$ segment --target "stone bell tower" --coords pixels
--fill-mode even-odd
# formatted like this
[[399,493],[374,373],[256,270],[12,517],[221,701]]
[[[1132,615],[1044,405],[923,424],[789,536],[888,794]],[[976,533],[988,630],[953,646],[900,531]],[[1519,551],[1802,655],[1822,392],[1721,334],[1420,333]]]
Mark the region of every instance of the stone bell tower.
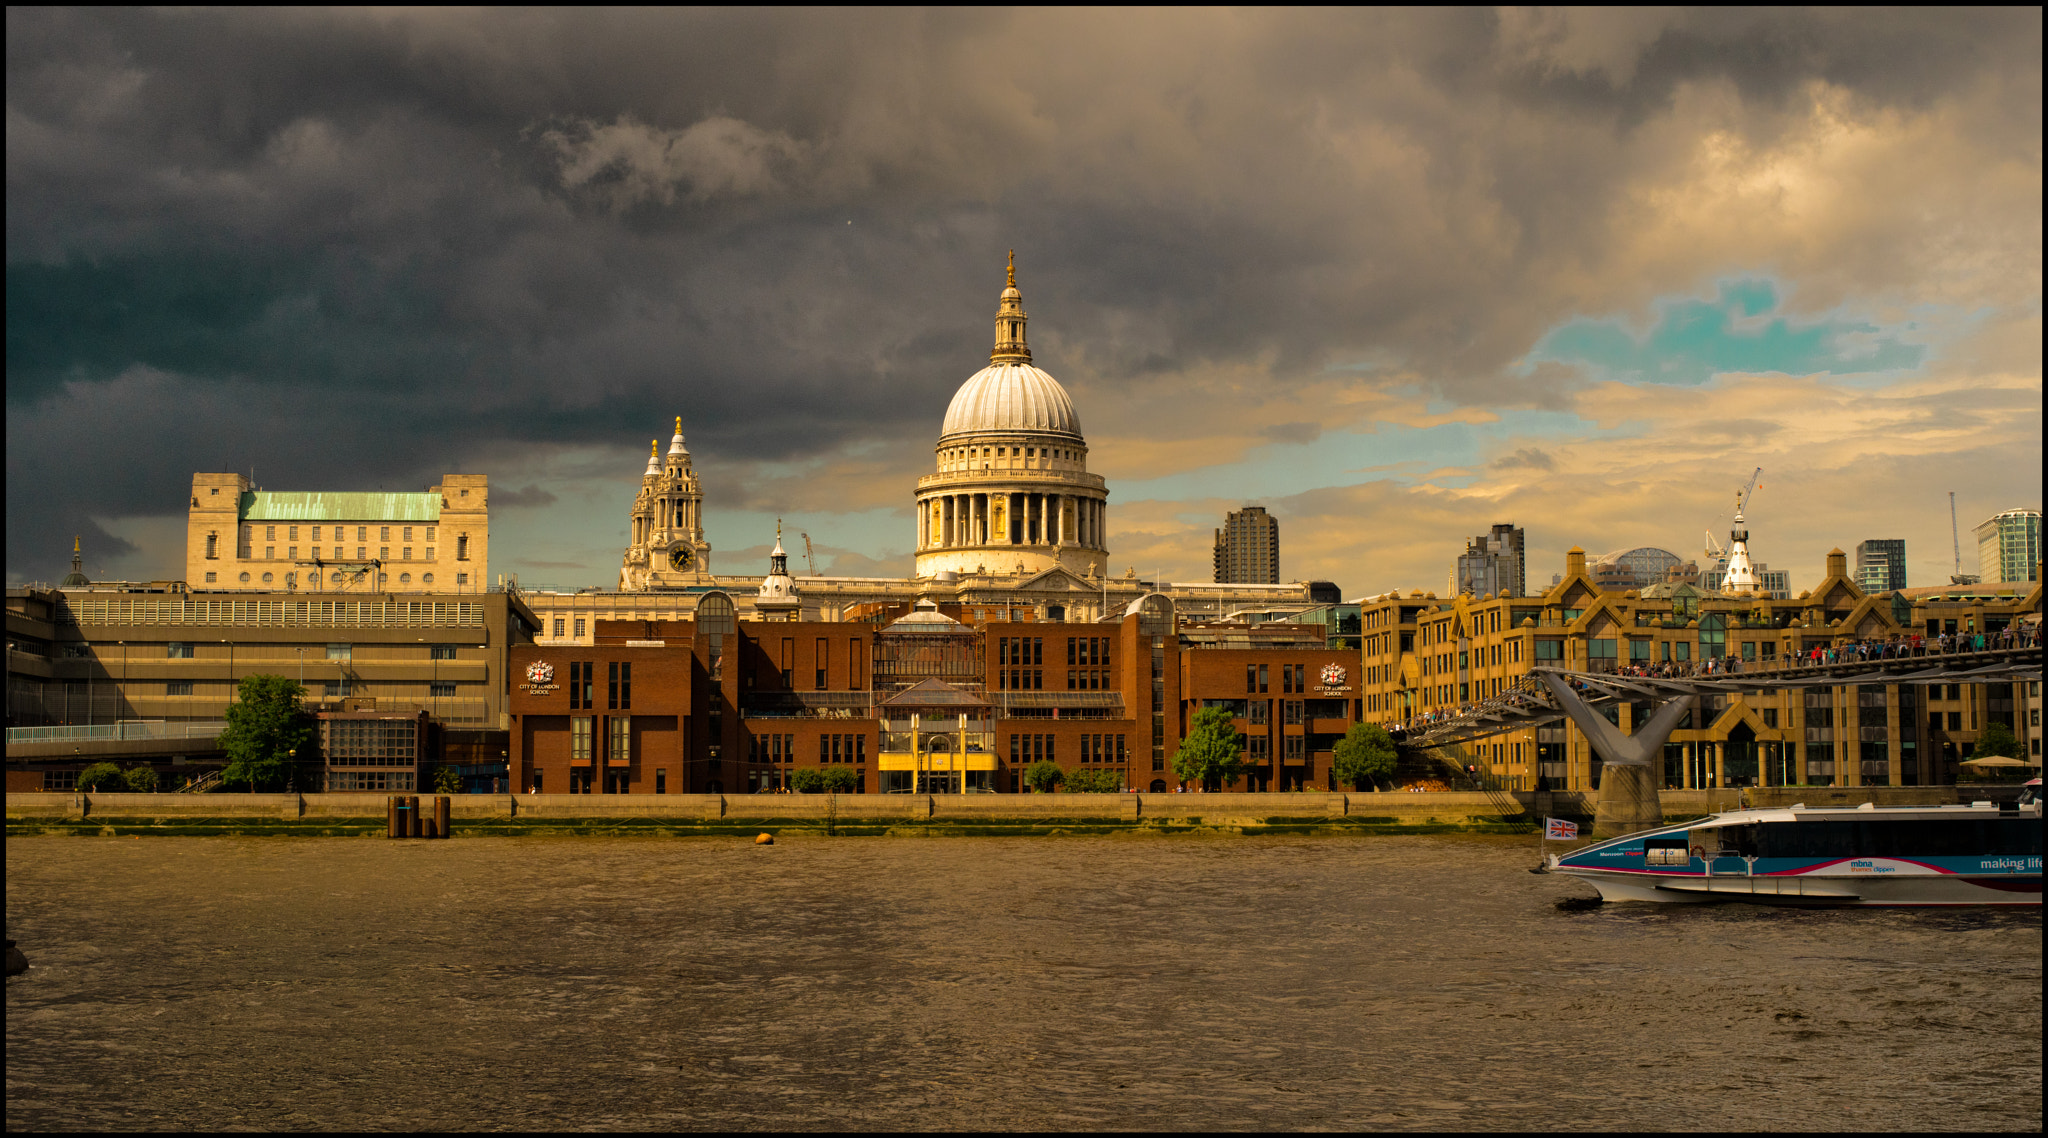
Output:
[[631,541],[621,566],[620,592],[640,592],[711,584],[709,560],[712,546],[703,538],[701,485],[692,468],[679,417],[665,459],[660,455],[658,442],[651,443],[650,456],[632,512]]

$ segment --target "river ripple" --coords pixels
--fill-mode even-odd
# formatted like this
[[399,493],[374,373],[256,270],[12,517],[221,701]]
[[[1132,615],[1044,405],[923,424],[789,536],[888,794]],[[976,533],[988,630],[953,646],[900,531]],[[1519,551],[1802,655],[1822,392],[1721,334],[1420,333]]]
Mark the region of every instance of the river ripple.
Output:
[[770,848],[724,839],[233,839],[33,837],[7,841],[7,926],[35,967],[7,984],[8,1129],[815,1128],[2040,1129],[2042,925],[2037,911],[1819,911],[1621,906],[1571,913],[1553,903],[1588,888],[1528,873],[1530,842],[1485,837],[788,839]]

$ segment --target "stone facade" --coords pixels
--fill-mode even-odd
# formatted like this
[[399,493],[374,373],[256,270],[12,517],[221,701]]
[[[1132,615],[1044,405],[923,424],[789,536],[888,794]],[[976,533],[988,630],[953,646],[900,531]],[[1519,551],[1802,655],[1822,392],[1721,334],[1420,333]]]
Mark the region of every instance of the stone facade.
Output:
[[423,493],[263,491],[235,473],[197,473],[193,477],[188,514],[186,584],[195,591],[359,593],[484,591],[488,586],[489,517],[487,476],[450,474]]

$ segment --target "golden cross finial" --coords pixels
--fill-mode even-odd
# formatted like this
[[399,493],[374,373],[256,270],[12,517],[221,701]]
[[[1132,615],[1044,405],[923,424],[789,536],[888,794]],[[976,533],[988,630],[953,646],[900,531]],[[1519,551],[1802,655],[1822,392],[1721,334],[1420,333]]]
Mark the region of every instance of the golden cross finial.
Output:
[[1015,282],[1014,249],[1010,249],[1009,253],[1007,271],[1007,287],[1014,288]]
[[777,522],[777,539],[779,545],[782,534],[782,519],[778,517]]
[[80,551],[80,540],[79,535],[74,535],[74,554],[78,554]]
[[675,434],[681,434],[680,420],[680,416],[675,417]]
[[650,439],[650,458],[658,456],[658,440]]

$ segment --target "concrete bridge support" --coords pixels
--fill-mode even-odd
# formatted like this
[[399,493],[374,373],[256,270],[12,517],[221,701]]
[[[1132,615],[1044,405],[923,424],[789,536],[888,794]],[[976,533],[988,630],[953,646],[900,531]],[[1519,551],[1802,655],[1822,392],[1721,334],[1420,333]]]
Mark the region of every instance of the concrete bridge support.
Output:
[[1560,706],[1586,737],[1604,764],[1592,831],[1595,838],[1614,837],[1661,825],[1664,820],[1658,790],[1658,762],[1664,745],[1694,699],[1683,695],[1662,705],[1631,734],[1626,735],[1586,703],[1563,677],[1545,673],[1540,676]]

